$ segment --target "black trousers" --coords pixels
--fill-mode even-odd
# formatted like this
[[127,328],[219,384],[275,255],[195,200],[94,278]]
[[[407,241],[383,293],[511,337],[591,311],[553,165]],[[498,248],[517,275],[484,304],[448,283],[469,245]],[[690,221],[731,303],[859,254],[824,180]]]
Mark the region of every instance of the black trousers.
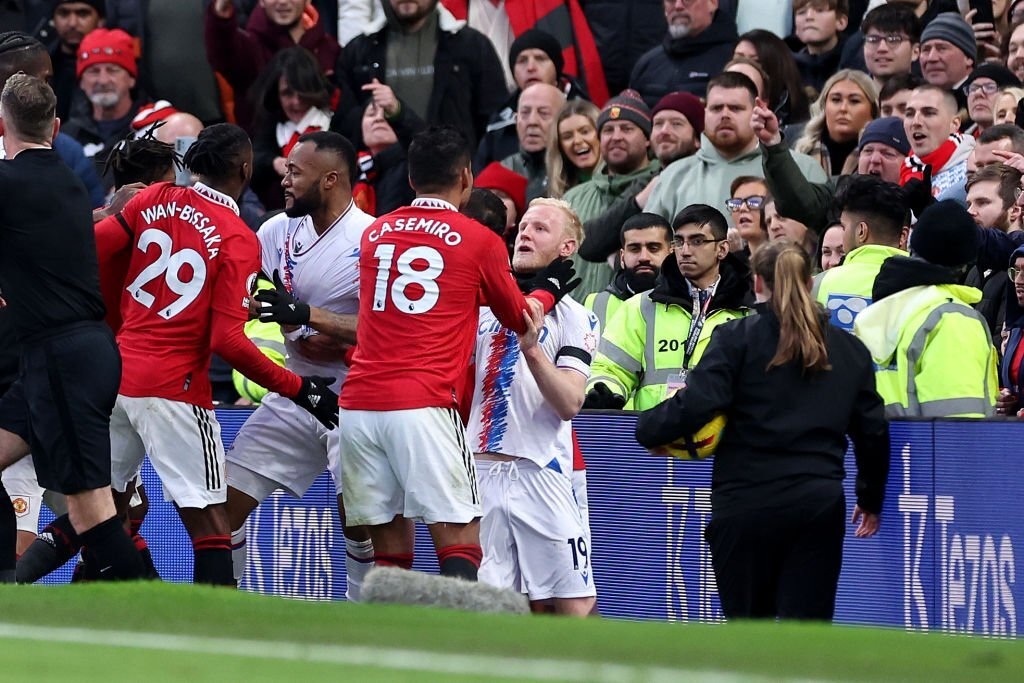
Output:
[[721,515],[713,514],[704,535],[710,547],[722,609],[727,619],[756,618],[772,618],[832,621],[841,565],[846,511],[844,497],[795,501],[789,505]]

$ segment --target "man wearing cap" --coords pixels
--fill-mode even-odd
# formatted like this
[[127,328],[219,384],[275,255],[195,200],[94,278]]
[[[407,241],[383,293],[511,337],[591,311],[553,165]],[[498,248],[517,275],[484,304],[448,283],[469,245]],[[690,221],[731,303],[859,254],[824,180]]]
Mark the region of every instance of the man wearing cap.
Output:
[[978,138],[982,132],[994,124],[995,102],[1000,89],[1009,86],[1020,87],[1021,83],[1011,71],[1001,64],[986,62],[973,70],[964,84],[963,91],[967,98],[967,109],[969,117],[973,124],[964,131]]
[[518,151],[502,160],[502,165],[525,177],[528,182],[526,197],[527,202],[547,194],[548,179],[546,159],[546,154],[550,132],[555,120],[565,101],[565,97],[560,89],[552,85],[538,82],[527,86],[520,95],[516,116],[516,129],[519,146]]
[[[704,129],[705,111],[700,99],[691,93],[677,91],[664,96],[653,108],[651,143],[652,151],[662,170],[676,160],[693,155],[700,146],[700,137]],[[579,250],[580,258],[595,262],[604,262],[620,248],[620,229],[628,219],[641,213],[658,182],[660,176],[656,175],[647,182],[637,180],[614,203],[598,216],[584,222],[585,239]]]
[[78,79],[76,69],[78,48],[85,36],[98,27],[103,26],[105,13],[105,2],[101,0],[80,0],[70,1],[60,0],[53,5],[52,20],[57,39],[49,48],[53,67],[52,87],[57,98],[57,116],[63,121],[68,120],[73,98],[77,90]]
[[[598,131],[601,153],[606,166],[590,180],[570,189],[564,197],[582,221],[587,221],[601,214],[638,181],[645,184],[661,169],[660,162],[649,158],[652,121],[649,108],[635,91],[627,90],[608,101],[598,117]],[[582,279],[582,283],[572,294],[580,301],[589,294],[603,290],[612,280],[614,273],[608,263],[591,263],[583,260],[575,253],[573,259],[577,275]]]
[[977,45],[973,28],[956,12],[943,12],[929,22],[922,32],[920,53],[918,59],[922,75],[928,83],[954,92],[959,108],[966,109],[967,97],[961,88],[974,68],[977,58]]
[[[761,176],[763,153],[752,125],[752,116],[757,96],[756,87],[749,77],[737,72],[724,72],[709,80],[704,130],[699,150],[692,156],[678,160],[664,170],[645,208],[647,212],[658,213],[671,222],[678,212],[692,204],[719,206],[730,196],[730,185],[739,176]],[[812,182],[825,183],[826,177],[820,164],[805,154],[790,152],[778,136],[779,153],[791,155],[801,175]]]
[[516,38],[510,49],[508,63],[513,75],[514,91],[505,103],[488,120],[486,132],[481,139],[474,158],[474,169],[478,172],[492,161],[500,161],[517,152],[519,148],[516,126],[518,102],[522,92],[529,86],[539,83],[545,83],[561,90],[565,99],[589,99],[586,92],[578,81],[563,72],[564,64],[563,53],[557,39],[550,34],[539,29],[529,29]]
[[[110,148],[131,130],[131,123],[143,102],[132,99],[138,73],[136,59],[136,43],[128,34],[119,29],[110,30],[99,28],[89,33],[79,45],[76,74],[88,102],[77,103],[62,130],[82,144],[85,155],[93,159],[101,176]],[[103,179],[108,187],[112,185],[112,179]]]
[[858,148],[858,174],[877,176],[886,182],[898,183],[901,169],[905,157],[910,154],[911,149],[902,121],[897,117],[885,117],[871,122],[863,129]]
[[738,38],[735,22],[730,12],[719,10],[719,0],[691,0],[687,2],[665,0],[664,6],[668,32],[662,44],[653,48],[640,57],[633,69],[630,79],[630,88],[638,91],[651,107],[664,95],[675,90],[685,90],[703,98],[710,78],[720,72],[731,57]]
[[915,417],[992,417],[999,389],[996,354],[987,322],[972,306],[982,299],[978,289],[957,284],[980,248],[979,230],[965,209],[957,202],[943,199],[923,210],[910,237],[911,256],[892,256],[882,264],[872,291],[873,303],[857,316],[853,331],[868,348],[876,365],[876,386],[886,405],[887,418]]

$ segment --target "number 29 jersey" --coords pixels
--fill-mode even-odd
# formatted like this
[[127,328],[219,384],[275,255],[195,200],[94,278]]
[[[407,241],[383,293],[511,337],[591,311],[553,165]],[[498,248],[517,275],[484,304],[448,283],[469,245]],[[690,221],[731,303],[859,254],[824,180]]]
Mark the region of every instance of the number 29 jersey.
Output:
[[[239,328],[248,318],[249,292],[260,264],[258,238],[239,218],[235,203],[227,196],[200,183],[189,189],[161,182],[144,189],[130,200],[117,218],[123,231],[114,247],[122,249],[127,242],[131,255],[121,299],[122,325],[117,336],[123,363],[121,394],[133,397],[159,397],[207,407],[212,405],[208,372],[211,352],[212,324],[215,313],[237,321]],[[97,246],[103,263],[105,249],[111,246],[97,229]]]
[[479,306],[488,305],[502,325],[518,333],[525,329],[523,313],[528,306],[513,277],[506,249],[499,237],[446,202],[430,198],[418,198],[410,205],[379,218],[364,231],[359,252],[360,286],[356,350],[338,402],[344,409],[381,411],[434,407],[456,407],[475,338]]

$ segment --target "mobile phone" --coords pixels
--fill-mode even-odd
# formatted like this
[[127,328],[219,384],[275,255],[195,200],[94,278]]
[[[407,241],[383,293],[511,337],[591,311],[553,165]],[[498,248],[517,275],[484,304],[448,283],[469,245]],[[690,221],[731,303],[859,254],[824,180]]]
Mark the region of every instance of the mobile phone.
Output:
[[993,4],[992,0],[969,0],[969,7],[977,12],[973,19],[973,23],[994,23],[995,19],[994,20]]

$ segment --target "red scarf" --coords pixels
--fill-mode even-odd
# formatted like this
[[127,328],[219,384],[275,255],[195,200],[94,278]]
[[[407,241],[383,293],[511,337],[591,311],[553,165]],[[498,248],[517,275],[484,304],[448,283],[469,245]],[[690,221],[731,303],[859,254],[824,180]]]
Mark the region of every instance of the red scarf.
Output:
[[288,141],[281,149],[281,156],[287,158],[291,150],[298,142],[302,135],[322,130],[321,126],[310,126],[299,132],[297,131],[293,133]]
[[[517,37],[530,28],[540,27],[554,35],[563,47],[564,72],[577,78],[584,83],[592,102],[600,108],[604,105],[609,96],[602,65],[593,36],[578,0],[506,0],[505,7],[513,34]],[[459,20],[467,20],[469,0],[442,0],[442,4]]]
[[933,175],[939,173],[957,150],[963,139],[961,134],[955,132],[934,151],[922,157],[912,154],[906,158],[900,172],[899,185],[905,185],[911,178],[922,179],[925,167],[930,165]]
[[359,179],[353,188],[353,201],[359,209],[372,216],[376,216],[376,195],[374,185],[378,174],[374,167],[373,155],[368,150],[363,150],[358,153],[357,157],[360,169],[360,175]]

